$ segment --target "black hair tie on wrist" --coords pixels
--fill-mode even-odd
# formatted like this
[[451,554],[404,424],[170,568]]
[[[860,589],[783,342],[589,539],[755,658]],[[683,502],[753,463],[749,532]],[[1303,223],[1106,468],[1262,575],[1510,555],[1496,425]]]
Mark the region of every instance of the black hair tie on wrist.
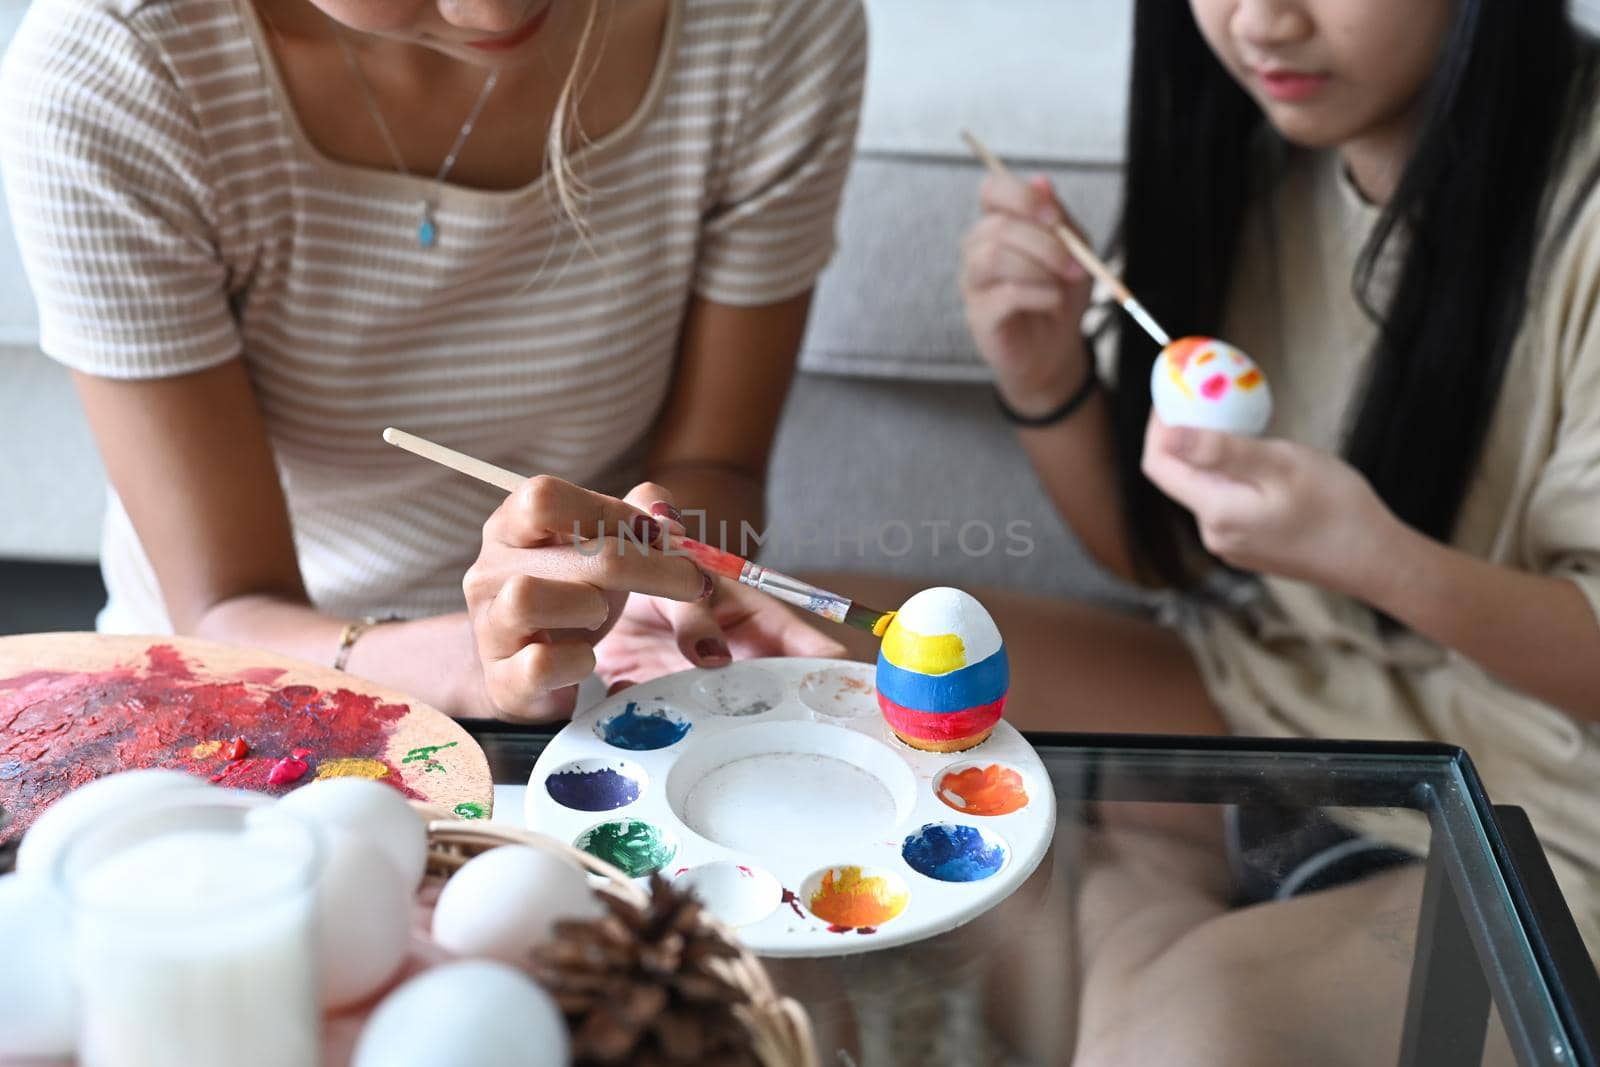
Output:
[[1037,416],[1024,415],[1016,411],[1006,403],[997,386],[991,386],[997,407],[1006,421],[1014,425],[1026,428],[1043,428],[1062,422],[1073,414],[1090,398],[1099,383],[1094,360],[1090,357],[1087,361],[1083,380],[1070,396],[1058,407],[1044,414]]

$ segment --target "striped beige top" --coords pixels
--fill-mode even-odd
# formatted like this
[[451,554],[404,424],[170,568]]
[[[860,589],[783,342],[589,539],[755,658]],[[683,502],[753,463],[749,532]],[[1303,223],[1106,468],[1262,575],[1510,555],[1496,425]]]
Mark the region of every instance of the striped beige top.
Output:
[[[461,608],[460,582],[498,492],[383,445],[380,430],[395,423],[517,471],[551,473],[616,492],[627,487],[644,438],[668,391],[689,296],[745,306],[773,303],[809,289],[833,250],[833,220],[853,141],[865,62],[865,28],[859,0],[674,0],[654,79],[634,116],[580,154],[579,169],[595,192],[587,211],[592,251],[560,213],[547,180],[508,193],[447,186],[435,193],[431,180],[337,163],[318,153],[298,125],[249,0],[34,0],[0,73],[0,164],[48,355],[82,372],[127,380],[179,375],[243,358],[259,397],[286,490],[302,571],[314,604],[335,614],[433,614]],[[153,574],[125,512],[112,497],[102,547],[109,598],[102,629],[155,632],[170,628]],[[439,242],[426,250],[417,242],[418,204],[432,195]]]

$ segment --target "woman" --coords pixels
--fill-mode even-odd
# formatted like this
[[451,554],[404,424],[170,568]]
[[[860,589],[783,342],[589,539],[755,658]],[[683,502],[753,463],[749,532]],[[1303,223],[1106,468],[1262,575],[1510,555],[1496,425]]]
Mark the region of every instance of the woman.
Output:
[[[1595,50],[1557,5],[1517,5],[1488,0],[1142,0],[1138,6],[1121,248],[1125,281],[1172,332],[1222,336],[1252,354],[1265,370],[1278,404],[1269,438],[1258,440],[1167,426],[1151,415],[1147,378],[1157,348],[1139,331],[1102,318],[1103,389],[1079,324],[1090,302],[1089,280],[1049,233],[1063,217],[1046,184],[990,179],[983,188],[984,217],[965,242],[964,292],[973,333],[1045,487],[1086,546],[1113,572],[1165,590],[1168,629],[1071,612],[1062,645],[1099,647],[1100,656],[1067,655],[1044,684],[1097,702],[1065,700],[1078,725],[1108,725],[1095,708],[1119,708],[1116,726],[1292,736],[1443,740],[1468,749],[1496,801],[1527,807],[1591,947],[1600,945],[1600,334],[1600,203],[1592,193],[1600,152],[1594,136]],[[1186,980],[1226,998],[1230,973],[1293,992],[1366,973],[1368,990],[1390,990],[1369,955],[1311,945],[1331,927],[1294,908],[1280,922],[1233,911],[1211,886],[1163,937],[1102,964],[1136,998]],[[1218,1006],[1208,1021],[1173,1014],[1173,1047],[1119,1019],[1086,1016],[1086,1062],[1164,1062],[1180,1046],[1205,1063],[1205,1048],[1226,1049],[1226,1062],[1283,1062],[1294,1016],[1253,1005]],[[1172,890],[1171,872],[1119,882],[1107,898],[1134,908]],[[1329,1062],[1371,1062],[1391,1035],[1353,1027]],[[1319,964],[1287,978],[1265,968],[1262,945],[1293,959],[1298,936]],[[1369,881],[1353,914],[1379,914],[1399,893],[1394,874]],[[1207,1042],[1225,1031],[1259,1044]],[[1140,702],[1124,698],[1136,666]],[[1172,946],[1148,968],[1150,943]],[[1099,637],[1120,626],[1111,654]]]
[[[740,591],[719,592],[684,558],[625,551],[619,528],[656,538],[674,500],[730,522],[760,520],[762,472],[818,272],[831,251],[832,221],[853,138],[864,63],[864,26],[853,0],[165,0],[37,0],[5,62],[3,164],[20,246],[39,305],[43,350],[71,367],[114,488],[104,540],[105,630],[183,632],[330,661],[460,714],[543,718],[571,708],[572,686],[595,666],[594,642],[623,617],[601,653],[629,665],[672,636],[692,664],[720,666],[735,652],[828,652],[836,646]],[[391,422],[536,478],[503,504],[494,491],[386,447],[378,435]],[[610,551],[577,550],[571,542],[604,534]],[[627,504],[612,498],[641,477]]]

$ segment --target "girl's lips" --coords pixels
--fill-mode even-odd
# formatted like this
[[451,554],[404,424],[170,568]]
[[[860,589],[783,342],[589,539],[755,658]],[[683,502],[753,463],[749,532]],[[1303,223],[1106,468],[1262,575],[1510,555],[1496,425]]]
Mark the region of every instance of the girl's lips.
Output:
[[1269,96],[1281,102],[1296,102],[1305,100],[1319,92],[1329,82],[1329,76],[1324,74],[1308,74],[1284,70],[1258,70],[1253,71]]
[[524,43],[536,34],[542,26],[550,12],[553,4],[547,3],[535,14],[526,21],[521,27],[501,36],[478,41],[465,42],[468,46],[478,50],[490,52],[501,52],[513,49]]

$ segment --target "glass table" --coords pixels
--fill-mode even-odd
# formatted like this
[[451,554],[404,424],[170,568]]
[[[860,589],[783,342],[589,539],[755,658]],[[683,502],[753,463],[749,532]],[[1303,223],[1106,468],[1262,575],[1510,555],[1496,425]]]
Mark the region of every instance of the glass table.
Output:
[[[980,918],[945,934],[906,946],[833,958],[765,961],[772,978],[812,1017],[823,1064],[1396,1064],[1402,1067],[1464,1067],[1471,1064],[1600,1065],[1600,980],[1524,813],[1491,804],[1465,752],[1440,745],[1030,734],[1050,774],[1059,804],[1054,843],[1038,869],[1016,893]],[[488,755],[497,786],[497,818],[521,823],[521,789],[553,729],[468,723]]]

